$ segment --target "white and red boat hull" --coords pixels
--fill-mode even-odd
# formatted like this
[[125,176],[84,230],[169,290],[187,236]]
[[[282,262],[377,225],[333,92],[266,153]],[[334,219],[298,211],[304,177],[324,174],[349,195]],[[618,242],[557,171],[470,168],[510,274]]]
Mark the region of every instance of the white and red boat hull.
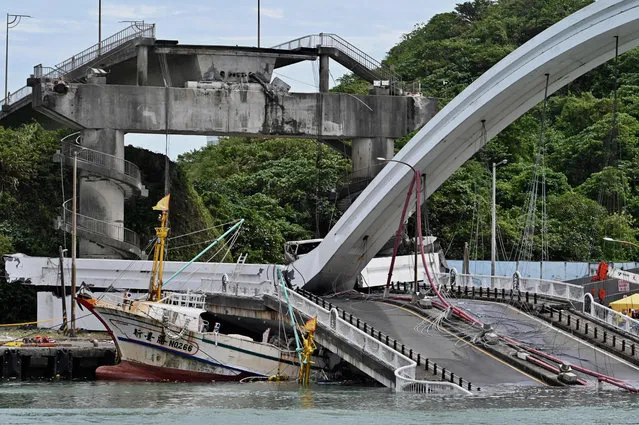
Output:
[[84,299],[77,300],[102,321],[116,343],[121,360],[118,365],[99,367],[96,371],[97,379],[122,380],[206,382],[215,381],[237,381],[249,376],[267,377],[279,374],[296,378],[299,369],[294,352],[284,351],[270,344],[256,342],[240,335],[227,335],[213,332],[177,331],[168,327],[158,320],[129,312],[125,308],[104,306]]

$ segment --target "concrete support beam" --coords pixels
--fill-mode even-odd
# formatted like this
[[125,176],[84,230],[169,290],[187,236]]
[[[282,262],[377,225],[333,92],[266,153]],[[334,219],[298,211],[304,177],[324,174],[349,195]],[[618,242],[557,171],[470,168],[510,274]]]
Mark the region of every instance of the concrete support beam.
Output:
[[[122,241],[124,237],[124,192],[121,186],[110,179],[105,178],[101,175],[96,175],[84,171],[80,172],[78,214],[90,217],[96,220],[86,220],[86,227],[95,226],[95,232],[104,234],[110,238]],[[124,133],[120,131],[111,129],[87,129],[82,131],[82,146],[95,150],[101,151],[119,158],[124,158]],[[121,258],[120,254],[106,246],[86,239],[81,239],[79,245],[79,256],[86,258]],[[105,223],[115,223],[111,225]]]
[[136,45],[137,57],[137,86],[146,86],[148,83],[148,56],[149,46],[145,45]]
[[107,85],[71,84],[66,94],[56,94],[50,86],[43,85],[33,102],[33,107],[77,128],[116,128],[124,132],[153,133],[164,133],[166,127],[171,134],[265,136],[344,139],[381,137],[386,138],[401,137],[425,124],[436,113],[436,101],[427,98],[395,96],[356,96],[338,93],[333,94],[301,93],[287,94],[264,88],[258,84],[247,84],[230,86],[220,82],[218,87],[190,88],[170,88],[166,94],[164,87]]
[[394,157],[394,139],[390,138],[354,138],[352,141],[352,156],[353,168],[352,179],[372,179],[386,164],[379,161],[375,158],[382,157],[388,159]]
[[326,54],[320,54],[319,73],[319,91],[322,93],[327,93],[329,90],[329,56]]

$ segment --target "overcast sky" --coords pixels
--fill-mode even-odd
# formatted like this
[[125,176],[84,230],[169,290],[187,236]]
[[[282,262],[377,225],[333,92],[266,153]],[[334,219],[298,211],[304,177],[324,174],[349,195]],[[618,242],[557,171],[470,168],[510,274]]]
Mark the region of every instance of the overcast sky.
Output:
[[[378,60],[382,60],[390,48],[417,24],[427,22],[434,14],[450,11],[463,0],[397,0],[393,2],[373,0],[327,0],[321,1],[261,0],[261,46],[266,47],[306,35],[323,32],[337,34]],[[5,46],[6,14],[25,14],[34,17],[20,21],[18,26],[9,30],[9,60],[8,87],[10,92],[24,86],[35,65],[52,66],[97,43],[98,37],[98,0],[2,0],[2,32],[0,39]],[[257,1],[184,0],[179,2],[166,0],[122,1],[102,0],[102,35],[103,39],[129,25],[125,20],[143,20],[157,25],[156,38],[178,40],[182,44],[257,46]],[[277,75],[292,86],[291,91],[317,91],[317,63],[304,62],[295,66],[279,69]],[[169,155],[173,160],[181,153],[202,147],[206,138],[195,136],[170,136]],[[125,142],[163,153],[165,144],[164,136],[150,135],[127,135]],[[333,79],[339,78],[346,70],[332,61],[330,67]],[[1,73],[3,89],[0,98],[4,98],[5,61],[3,56]]]

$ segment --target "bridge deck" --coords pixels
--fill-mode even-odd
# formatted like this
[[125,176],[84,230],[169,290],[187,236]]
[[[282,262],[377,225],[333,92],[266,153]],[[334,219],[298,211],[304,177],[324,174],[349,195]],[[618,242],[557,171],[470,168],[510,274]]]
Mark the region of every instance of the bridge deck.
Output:
[[404,308],[382,302],[335,299],[332,303],[355,315],[381,331],[401,341],[407,346],[433,361],[469,381],[484,391],[488,389],[502,389],[508,386],[516,386],[542,385],[540,382],[494,357],[490,354],[462,340],[445,330],[438,330],[429,319],[424,319],[413,312]]
[[530,316],[510,306],[503,304],[472,300],[453,300],[454,304],[470,312],[482,321],[492,324],[498,334],[508,336],[576,365],[604,374],[625,380],[634,385],[639,385],[639,368],[621,359],[567,333],[553,327],[539,319]]

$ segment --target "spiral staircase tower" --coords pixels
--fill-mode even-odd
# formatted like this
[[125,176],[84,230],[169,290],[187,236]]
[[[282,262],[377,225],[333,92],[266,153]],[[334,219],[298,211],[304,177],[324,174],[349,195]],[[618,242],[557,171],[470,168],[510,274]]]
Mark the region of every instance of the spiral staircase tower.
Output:
[[[79,256],[86,258],[146,258],[140,247],[138,234],[124,227],[124,200],[133,197],[149,195],[147,189],[142,185],[140,170],[136,165],[123,159],[124,148],[123,133],[113,130],[85,130],[68,136],[61,140],[61,148],[54,156],[54,161],[73,167],[76,155],[79,185],[78,208],[76,216],[76,231],[79,238]],[[73,232],[73,223],[72,199],[66,199],[63,205],[62,215],[58,220],[58,227],[69,233]],[[112,154],[93,148],[98,146],[102,148],[111,147]]]

